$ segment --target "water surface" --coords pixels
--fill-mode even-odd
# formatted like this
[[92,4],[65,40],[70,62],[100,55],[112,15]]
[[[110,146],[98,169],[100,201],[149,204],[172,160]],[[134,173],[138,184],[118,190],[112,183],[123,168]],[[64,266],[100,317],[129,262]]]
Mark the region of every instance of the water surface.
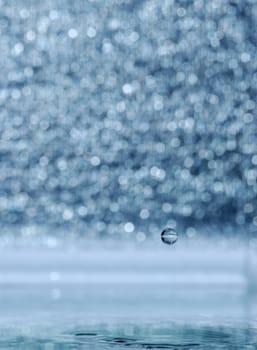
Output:
[[0,324],[0,349],[9,349],[133,349],[253,349],[257,348],[257,328],[255,286],[255,255],[246,249],[245,245],[230,241],[218,242],[214,247],[213,242],[199,241],[191,243],[181,240],[174,246],[163,245],[161,241],[135,246],[117,243],[113,246],[99,245],[62,246],[52,249],[40,247],[31,249],[23,246],[2,248],[0,270],[0,301],[1,305]]

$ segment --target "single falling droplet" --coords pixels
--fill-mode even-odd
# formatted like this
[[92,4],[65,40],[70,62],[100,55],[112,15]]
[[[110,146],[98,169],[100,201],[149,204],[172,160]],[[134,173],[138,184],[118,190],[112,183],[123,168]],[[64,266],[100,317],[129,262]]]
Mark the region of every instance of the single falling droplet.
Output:
[[177,241],[178,237],[177,233],[174,229],[168,228],[166,228],[162,231],[161,236],[162,242],[164,242],[166,244],[171,245],[175,243]]

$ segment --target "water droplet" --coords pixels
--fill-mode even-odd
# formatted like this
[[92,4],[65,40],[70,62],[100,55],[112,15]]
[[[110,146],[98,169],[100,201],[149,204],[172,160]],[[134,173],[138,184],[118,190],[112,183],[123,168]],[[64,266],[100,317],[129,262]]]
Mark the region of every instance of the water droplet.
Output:
[[178,237],[177,232],[174,230],[170,228],[166,228],[162,231],[161,236],[162,242],[163,242],[170,245],[174,244],[177,241]]

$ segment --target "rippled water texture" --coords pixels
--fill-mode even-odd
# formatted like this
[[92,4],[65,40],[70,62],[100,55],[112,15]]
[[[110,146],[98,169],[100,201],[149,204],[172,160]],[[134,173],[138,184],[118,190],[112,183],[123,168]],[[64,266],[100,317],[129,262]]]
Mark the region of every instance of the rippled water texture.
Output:
[[19,336],[6,333],[1,334],[0,348],[17,349],[23,348],[34,349],[43,349],[47,350],[54,349],[128,349],[205,349],[256,349],[257,345],[257,333],[256,329],[246,328],[234,328],[227,326],[212,327],[210,326],[194,326],[190,325],[178,326],[174,324],[159,324],[161,323],[141,325],[137,323],[123,324],[116,326],[111,326],[107,324],[97,325],[93,327],[82,326],[76,329],[58,329],[54,336],[21,335]]

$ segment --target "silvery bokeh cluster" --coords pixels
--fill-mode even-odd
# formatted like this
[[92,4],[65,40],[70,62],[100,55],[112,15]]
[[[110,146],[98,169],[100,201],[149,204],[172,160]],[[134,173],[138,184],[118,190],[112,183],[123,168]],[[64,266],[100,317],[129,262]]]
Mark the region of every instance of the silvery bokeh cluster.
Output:
[[144,1],[130,0],[18,1],[0,0],[0,131],[1,135],[0,148],[0,211],[1,227],[48,227],[53,234],[55,229],[71,229],[79,234],[132,236],[141,241],[167,224],[172,227],[182,224],[192,236],[196,226],[205,223],[230,223],[238,226],[246,224],[257,226],[257,183],[256,95],[257,86],[257,0],[191,0],[154,0]]

